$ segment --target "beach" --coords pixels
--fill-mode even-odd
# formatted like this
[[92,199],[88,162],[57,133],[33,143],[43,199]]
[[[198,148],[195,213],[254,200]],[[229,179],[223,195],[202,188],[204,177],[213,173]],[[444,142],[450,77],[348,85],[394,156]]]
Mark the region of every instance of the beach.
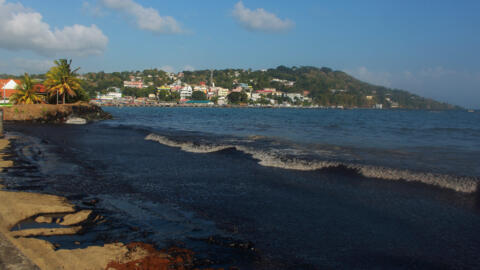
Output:
[[[463,175],[447,174],[458,167],[454,164],[430,171],[407,170],[401,166],[393,167],[389,174],[401,172],[406,176],[421,175],[420,181],[383,178],[385,174],[366,176],[364,172],[338,166],[301,170],[294,167],[281,168],[281,164],[298,164],[300,156],[295,159],[279,159],[280,150],[298,153],[299,147],[268,135],[280,119],[298,117],[296,111],[273,111],[268,114],[270,127],[255,122],[255,117],[266,123],[255,111],[241,111],[242,116],[250,115],[244,126],[238,117],[235,124],[237,136],[207,133],[206,128],[229,133],[229,111],[214,109],[169,110],[141,112],[133,107],[110,111],[116,119],[79,126],[40,124],[7,124],[5,128],[12,138],[9,150],[16,167],[3,173],[4,184],[10,190],[49,194],[66,198],[77,211],[91,210],[93,221],[97,215],[104,218],[88,225],[79,236],[34,237],[58,246],[60,253],[113,246],[125,252],[133,241],[153,244],[157,250],[167,250],[174,246],[194,252],[192,267],[204,268],[275,269],[361,268],[382,267],[434,269],[455,267],[474,268],[480,264],[476,255],[480,247],[480,236],[477,229],[480,223],[478,192],[475,185],[475,171]],[[317,114],[346,118],[351,112],[321,112]],[[407,154],[378,148],[375,152],[400,157]],[[347,162],[338,158],[346,152],[337,145],[337,159],[329,162]],[[249,128],[255,128],[257,136],[240,136],[241,132],[250,133]],[[301,162],[302,166],[320,164],[310,156],[310,163]],[[208,116],[221,122],[200,122]],[[469,152],[458,151],[457,157],[467,156]],[[400,117],[401,111],[384,118]],[[257,152],[248,152],[253,143]],[[379,165],[370,164],[370,173]],[[446,117],[435,114],[435,121]],[[368,114],[368,118],[385,116]],[[288,130],[285,135],[298,136]],[[339,138],[328,138],[341,144]],[[419,111],[417,115],[430,115]],[[395,160],[385,160],[394,165]],[[361,127],[352,127],[364,132]],[[409,158],[418,158],[414,153]],[[118,242],[126,245],[117,247]]]
[[[93,217],[91,210],[79,210],[65,198],[53,195],[3,190],[4,186],[0,185],[0,245],[0,269],[34,270],[39,269],[133,269],[137,267],[144,267],[141,269],[166,269],[172,267],[176,269],[182,269],[191,263],[192,253],[187,250],[178,249],[165,251],[158,251],[153,246],[141,243],[131,243],[127,245],[120,243],[107,244],[100,246],[90,246],[85,248],[71,249],[62,249],[60,245],[43,240],[33,238],[40,236],[51,236],[74,235],[81,232],[87,224],[98,221],[101,217],[97,216]],[[9,139],[2,138],[0,142],[0,150],[1,154],[0,167],[3,171],[16,165],[4,154],[10,143]],[[22,228],[22,225],[36,222],[35,229]]]
[[[78,228],[70,227],[74,230],[56,229],[34,229],[12,232],[11,229],[16,225],[25,219],[46,214],[75,214],[76,209],[63,198],[56,196],[19,192],[0,191],[0,199],[2,203],[0,206],[0,231],[2,239],[2,260],[1,265],[9,269],[38,269],[37,266],[41,269],[104,269],[109,262],[114,261],[120,261],[122,256],[125,256],[128,250],[123,244],[109,245],[84,249],[75,251],[56,251],[57,248],[47,241],[30,238],[26,238],[21,236],[35,236],[49,234],[53,235],[70,234],[75,234]],[[3,156],[0,164],[3,169],[13,166],[13,162]],[[9,144],[8,139],[0,139],[0,148],[2,153]],[[72,225],[81,223],[85,221],[88,215],[84,215],[75,219],[75,217]],[[24,235],[17,232],[24,232]]]

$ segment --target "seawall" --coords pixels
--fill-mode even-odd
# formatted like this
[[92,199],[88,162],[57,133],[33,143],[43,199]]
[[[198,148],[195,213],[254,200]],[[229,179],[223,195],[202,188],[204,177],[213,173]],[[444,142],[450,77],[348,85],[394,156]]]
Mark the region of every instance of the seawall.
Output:
[[79,103],[54,105],[48,104],[38,104],[16,105],[9,107],[3,107],[4,121],[11,122],[22,122],[57,123],[64,123],[68,118],[75,117],[85,118],[88,122],[108,119],[112,118],[111,114],[104,111],[98,106],[82,102],[77,102]]

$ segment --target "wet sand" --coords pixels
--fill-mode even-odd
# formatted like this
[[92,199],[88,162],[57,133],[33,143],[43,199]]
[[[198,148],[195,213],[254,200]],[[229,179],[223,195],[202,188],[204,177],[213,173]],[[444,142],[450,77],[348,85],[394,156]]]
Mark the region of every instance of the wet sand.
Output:
[[[167,252],[156,251],[153,247],[145,244],[125,245],[121,243],[107,244],[103,246],[92,246],[82,249],[62,250],[47,241],[33,238],[34,236],[49,235],[75,234],[82,230],[82,223],[91,218],[91,211],[79,211],[64,198],[58,196],[0,190],[0,240],[0,268],[5,269],[118,269],[133,269],[129,267],[145,264],[144,259],[148,258],[148,263],[155,263],[158,269],[166,268],[173,262],[184,265],[187,261],[184,255],[189,253],[183,250],[177,251],[180,257],[171,255]],[[32,218],[44,225],[55,221],[47,216],[53,214],[64,217],[55,219],[65,228],[50,228],[22,229],[19,224],[26,219]],[[0,163],[1,169],[13,166],[13,162],[6,159],[2,153]],[[9,145],[9,140],[0,138],[0,153],[4,151]]]

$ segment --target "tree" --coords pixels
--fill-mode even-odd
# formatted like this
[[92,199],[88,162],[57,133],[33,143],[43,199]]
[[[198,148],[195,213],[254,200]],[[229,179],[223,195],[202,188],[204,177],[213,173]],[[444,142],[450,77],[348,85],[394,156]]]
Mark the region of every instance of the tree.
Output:
[[192,100],[207,100],[207,97],[205,93],[201,91],[193,91],[192,96]]
[[158,99],[162,101],[166,101],[168,96],[169,96],[169,91],[167,90],[162,90],[158,91],[157,95]]
[[53,61],[57,66],[52,67],[46,75],[47,78],[44,84],[49,92],[50,96],[57,95],[57,105],[58,103],[58,95],[62,96],[63,100],[63,104],[65,104],[66,95],[73,97],[77,96],[77,91],[81,91],[81,85],[76,73],[80,69],[78,68],[72,71],[71,64],[72,60],[62,59]]
[[214,104],[218,104],[218,101],[219,97],[217,96],[215,96],[211,98],[211,100]]
[[180,100],[180,96],[179,92],[171,92],[170,96],[167,99],[167,101],[176,101]]
[[10,101],[14,104],[32,104],[39,103],[43,102],[43,99],[38,95],[37,95],[30,77],[27,72],[24,75],[24,79],[21,85],[17,86],[17,90],[12,96],[11,94]]
[[243,92],[233,92],[228,95],[227,98],[228,99],[230,103],[235,104],[245,103],[248,102],[248,97],[246,93],[242,91]]

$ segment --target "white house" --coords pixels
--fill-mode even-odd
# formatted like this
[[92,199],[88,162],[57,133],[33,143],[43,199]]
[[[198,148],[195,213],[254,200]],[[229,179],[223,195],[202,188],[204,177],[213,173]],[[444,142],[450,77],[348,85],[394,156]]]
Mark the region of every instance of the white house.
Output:
[[14,93],[17,91],[17,86],[21,83],[19,80],[7,79],[0,79],[0,94],[1,100],[0,98],[0,103],[6,102],[8,102],[9,97]]
[[121,99],[122,98],[122,94],[117,92],[107,92],[106,94],[102,95],[97,95],[97,99],[108,101],[112,101],[117,99]]
[[225,97],[228,96],[229,92],[229,89],[224,88],[220,87],[216,87],[215,89],[217,92],[217,96],[221,97]]
[[187,85],[188,86],[185,86],[179,90],[180,98],[181,99],[186,99],[191,97],[193,92],[193,90],[191,86]]
[[206,93],[207,93],[207,87],[203,85],[199,85],[201,86],[194,86],[194,91],[200,91]]
[[124,87],[137,88],[143,88],[143,82],[141,81],[124,81],[123,83]]
[[217,101],[217,104],[220,105],[226,105],[227,103],[226,98],[222,96],[223,97],[219,97]]
[[302,101],[304,100],[304,96],[302,94],[298,93],[287,93],[286,96],[288,97],[293,101],[297,100],[295,99]]
[[260,99],[261,99],[261,94],[257,93],[252,93],[251,98],[252,101],[256,101]]

